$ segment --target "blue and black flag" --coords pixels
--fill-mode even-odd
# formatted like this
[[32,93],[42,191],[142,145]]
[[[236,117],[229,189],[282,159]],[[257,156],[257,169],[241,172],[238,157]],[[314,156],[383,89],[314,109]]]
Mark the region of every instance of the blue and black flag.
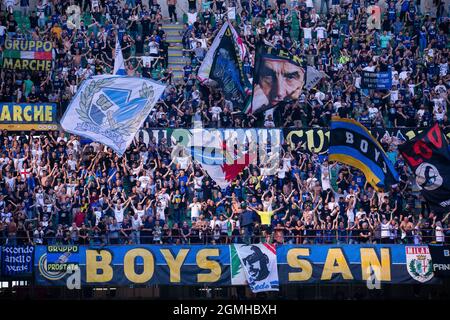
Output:
[[385,189],[392,184],[396,184],[399,180],[398,174],[382,147],[379,143],[364,126],[354,120],[336,117],[333,117],[331,124],[329,155],[329,160],[341,162],[357,168],[363,172],[368,182],[379,192],[381,188]]

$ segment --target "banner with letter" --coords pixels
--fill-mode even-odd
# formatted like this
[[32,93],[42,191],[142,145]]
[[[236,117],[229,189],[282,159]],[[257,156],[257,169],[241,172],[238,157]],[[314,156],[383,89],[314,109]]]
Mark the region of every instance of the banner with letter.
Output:
[[450,245],[428,245],[429,251],[431,255],[432,265],[432,269],[436,277],[450,277]]
[[362,72],[361,83],[361,88],[364,89],[370,89],[387,90],[391,89],[392,85],[392,73],[391,71],[383,72],[378,72],[364,71]]
[[279,291],[279,283],[277,263],[276,247],[270,244],[264,243],[247,245],[239,244],[233,245],[235,249],[245,273],[247,282],[253,293],[269,291]]
[[317,70],[317,69],[311,66],[307,66],[307,71],[305,88],[306,90],[310,90],[314,88],[320,81],[323,77],[328,77],[325,72]]
[[[329,145],[330,133],[329,128],[302,128],[298,129],[284,128],[283,131],[285,140],[292,148],[296,148],[300,143],[304,148],[305,152],[310,152],[313,150],[320,153],[328,151]],[[380,128],[373,128],[368,131],[380,142],[383,138],[394,139],[399,142],[402,141],[408,141],[412,139],[425,129],[423,128],[388,128],[384,129]],[[446,129],[445,133],[447,138],[450,139],[450,130]]]
[[48,41],[23,40],[15,39],[14,40],[6,39],[4,45],[5,49],[3,55],[2,64],[2,68],[9,69],[36,71],[50,71],[52,67],[52,51],[53,47],[52,42]]
[[420,134],[412,140],[405,143],[399,146],[401,154],[413,171],[416,177],[416,182],[421,189],[421,193],[430,205],[431,209],[442,218],[442,215],[450,212],[450,154],[446,137],[437,123],[433,127]]
[[287,51],[266,46],[262,44],[258,44],[256,51],[255,64],[253,78],[253,92],[251,108],[249,108],[248,113],[256,113],[280,106],[298,99],[305,83],[305,69],[303,60]]
[[53,103],[21,103],[17,104],[13,103],[0,103],[0,129],[13,130],[19,131],[26,130],[58,130],[57,119],[57,105]]
[[338,161],[357,168],[363,172],[368,182],[376,189],[385,188],[399,181],[399,177],[394,167],[394,164],[390,161],[382,147],[366,128],[356,121],[351,119],[333,117],[331,124],[329,156],[329,161]]
[[121,156],[133,139],[165,89],[165,85],[143,78],[120,76],[104,75],[102,76],[95,76],[83,82],[79,90],[70,103],[61,121],[61,126],[68,132],[82,136],[109,146]]
[[[34,263],[36,284],[44,286],[64,286],[77,273],[82,286],[105,286],[112,285],[125,286],[133,284],[150,285],[156,284],[167,285],[189,285],[200,286],[204,285],[225,286],[244,284],[244,282],[232,280],[242,271],[231,267],[233,245],[200,245],[196,246],[182,245],[178,246],[168,245],[125,245],[99,247],[79,246],[77,251],[50,248],[46,246],[36,246]],[[280,285],[308,283],[351,283],[358,282],[396,284],[406,283],[413,284],[439,284],[440,280],[430,271],[431,259],[427,246],[383,245],[278,245],[276,255],[279,281]],[[253,264],[253,272],[255,276],[261,273],[258,269],[264,268],[259,261],[264,259],[258,255],[248,259],[247,265]],[[53,269],[48,271],[48,264]]]
[[223,92],[225,99],[232,102],[234,111],[244,111],[249,101],[250,89],[250,85],[243,71],[239,48],[237,41],[239,39],[233,26],[226,21],[214,40],[212,47],[208,50],[208,54],[212,51],[212,61],[205,59],[199,69],[199,78],[203,84],[213,86],[218,86]]
[[28,246],[7,246],[9,245],[1,247],[1,273],[2,277],[27,277],[32,275],[33,267],[33,260],[35,247],[30,245]]

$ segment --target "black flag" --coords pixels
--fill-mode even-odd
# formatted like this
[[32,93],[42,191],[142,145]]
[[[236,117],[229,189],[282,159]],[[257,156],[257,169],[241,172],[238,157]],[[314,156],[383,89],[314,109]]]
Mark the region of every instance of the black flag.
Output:
[[400,152],[415,174],[417,183],[421,189],[422,196],[428,201],[432,210],[440,217],[444,214],[450,211],[450,155],[448,147],[448,143],[438,124],[435,124],[432,128],[418,135],[413,139],[399,146]]

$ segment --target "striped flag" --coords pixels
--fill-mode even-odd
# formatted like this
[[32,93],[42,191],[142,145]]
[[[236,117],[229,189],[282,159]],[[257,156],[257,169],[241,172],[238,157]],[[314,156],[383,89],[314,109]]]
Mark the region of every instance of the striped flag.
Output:
[[355,167],[363,172],[368,182],[378,191],[385,189],[391,185],[398,183],[399,176],[384,150],[377,140],[365,127],[355,120],[345,118],[333,117],[331,124],[330,138],[329,157],[329,161],[337,161]]
[[31,51],[10,50],[6,50],[4,53],[3,57],[5,58],[22,59],[26,59],[45,60],[52,60],[52,52],[50,51],[45,52]]

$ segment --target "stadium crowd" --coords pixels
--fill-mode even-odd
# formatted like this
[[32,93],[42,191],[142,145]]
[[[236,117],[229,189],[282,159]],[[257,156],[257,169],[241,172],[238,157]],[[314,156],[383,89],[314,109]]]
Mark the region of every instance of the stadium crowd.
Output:
[[[437,18],[421,11],[414,1],[388,1],[383,11],[381,30],[368,30],[366,8],[373,3],[369,1],[324,1],[317,12],[311,0],[292,1],[289,5],[283,0],[270,5],[265,1],[203,1],[197,8],[196,2],[189,1],[189,10],[184,16],[187,21],[181,34],[186,62],[181,79],[176,79],[168,62],[168,44],[163,22],[182,22],[173,12],[176,1],[168,0],[171,17],[163,17],[158,1],[144,2],[138,0],[74,1],[82,8],[83,18],[79,30],[68,28],[66,9],[71,2],[38,0],[37,10],[29,8],[26,0],[20,1],[22,16],[29,20],[25,28],[17,23],[12,1],[6,0],[0,13],[0,46],[9,38],[53,41],[54,49],[54,71],[47,73],[0,69],[0,102],[56,102],[63,111],[82,81],[94,74],[112,73],[116,35],[120,38],[128,75],[147,77],[166,83],[168,87],[144,126],[150,128],[190,127],[194,121],[206,127],[234,128],[265,127],[299,128],[304,127],[327,127],[332,115],[355,118],[368,128],[428,127],[437,122],[444,128],[449,128],[448,97],[449,82],[448,61],[448,11],[439,3]],[[326,155],[306,151],[300,143],[295,149],[284,143],[279,168],[274,176],[264,175],[259,164],[249,166],[226,189],[220,189],[195,162],[178,162],[170,158],[172,148],[155,140],[145,143],[137,137],[122,158],[98,143],[83,144],[81,138],[61,132],[9,132],[0,132],[0,244],[29,243],[39,244],[210,243],[252,242],[268,241],[278,243],[410,243],[449,242],[448,216],[438,218],[414,189],[414,177],[397,151],[398,142],[393,138],[380,141],[401,176],[400,183],[383,192],[375,192],[359,171],[338,163],[328,163]],[[304,90],[299,100],[277,110],[256,115],[247,115],[235,110],[217,89],[206,94],[196,79],[196,72],[209,46],[231,7],[237,8],[235,26],[248,49],[248,57],[242,62],[245,71],[251,79],[256,42],[261,39],[275,47],[285,48],[328,75],[313,90]],[[392,69],[392,89],[383,91],[361,89],[361,71],[384,71]],[[153,56],[152,63],[143,65],[142,56]]]

